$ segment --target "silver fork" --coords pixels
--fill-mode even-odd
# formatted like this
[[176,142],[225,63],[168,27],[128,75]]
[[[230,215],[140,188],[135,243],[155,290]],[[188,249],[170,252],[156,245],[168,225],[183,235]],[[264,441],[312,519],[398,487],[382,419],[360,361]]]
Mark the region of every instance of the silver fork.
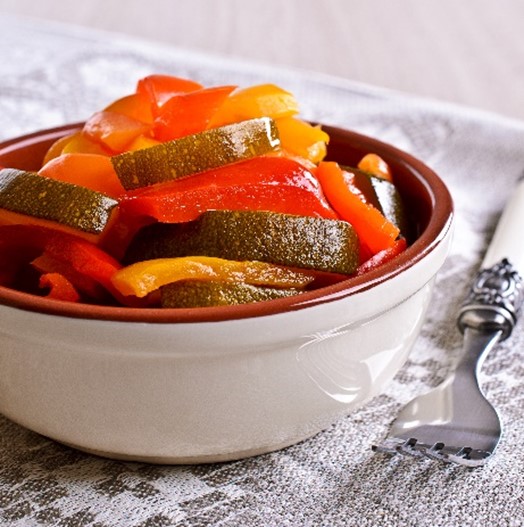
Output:
[[515,325],[524,297],[524,287],[522,277],[524,266],[524,249],[521,245],[521,233],[524,226],[524,181],[521,180],[503,213],[482,265],[463,306],[458,315],[458,325],[464,337],[463,352],[457,366],[443,382],[430,392],[416,398],[406,405],[393,423],[388,438],[378,445],[371,446],[374,451],[389,454],[403,454],[474,467],[484,465],[494,452],[501,438],[502,428],[497,411],[485,397],[479,384],[478,377],[483,361],[497,343],[509,337]]

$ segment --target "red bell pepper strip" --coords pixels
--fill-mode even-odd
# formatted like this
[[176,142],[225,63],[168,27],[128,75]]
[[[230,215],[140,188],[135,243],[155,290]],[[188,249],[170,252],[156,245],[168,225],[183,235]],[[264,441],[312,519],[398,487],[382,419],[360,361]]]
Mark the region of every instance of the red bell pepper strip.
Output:
[[79,275],[90,278],[105,287],[110,292],[114,291],[111,280],[113,274],[122,267],[119,262],[95,245],[82,238],[58,230],[34,225],[19,225],[0,225],[0,262],[7,260],[20,250],[29,254],[32,259],[45,252],[58,261],[67,263]]
[[31,261],[31,266],[43,275],[47,274],[51,275],[58,274],[72,284],[74,284],[74,288],[85,297],[102,301],[107,300],[109,295],[105,287],[91,277],[77,271],[75,269],[69,261],[57,258],[45,250],[40,256]]
[[120,211],[127,216],[149,216],[163,222],[179,222],[195,220],[205,210],[265,210],[275,212],[338,219],[337,215],[328,204],[316,179],[308,169],[293,160],[282,157],[260,156],[244,161],[235,163],[170,182],[156,185],[130,192],[121,199]]
[[138,94],[145,95],[149,100],[152,106],[153,115],[168,99],[177,94],[186,93],[197,90],[202,89],[202,85],[194,81],[167,75],[155,74],[143,78],[138,81],[136,91]]
[[206,129],[211,119],[227,97],[235,88],[235,86],[221,86],[212,88],[207,88],[183,94],[175,95],[165,102],[159,109],[154,122],[153,134],[156,139],[164,142],[188,135],[200,132]]
[[362,243],[374,254],[393,246],[398,237],[400,232],[398,228],[384,217],[382,213],[370,204],[364,203],[359,196],[355,194],[345,180],[344,171],[336,162],[321,162],[318,167],[316,173],[327,199],[340,217],[353,225]]
[[407,242],[405,238],[398,238],[392,246],[377,253],[360,265],[357,269],[356,274],[361,275],[379,267],[392,259],[404,251],[407,246]]
[[39,287],[43,289],[50,289],[46,296],[49,298],[72,302],[77,302],[80,300],[80,296],[69,280],[59,273],[47,273],[40,276]]

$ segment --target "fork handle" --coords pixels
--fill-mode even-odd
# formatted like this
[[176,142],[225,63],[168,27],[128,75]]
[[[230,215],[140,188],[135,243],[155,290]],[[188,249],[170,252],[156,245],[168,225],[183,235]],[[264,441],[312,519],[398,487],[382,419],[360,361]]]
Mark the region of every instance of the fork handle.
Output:
[[506,205],[497,225],[496,229],[485,255],[481,268],[490,268],[505,258],[512,264],[521,277],[524,277],[524,248],[522,242],[522,234],[524,226],[524,175],[523,175],[512,192],[511,196]]
[[517,320],[518,315],[524,299],[524,287],[523,283],[524,269],[524,247],[521,241],[524,224],[524,178],[521,178],[505,208],[499,221],[494,235],[487,251],[480,270],[464,303],[459,313],[458,324],[462,332],[468,327],[484,331],[502,331],[501,340],[509,337]]
[[515,326],[524,297],[523,279],[507,259],[503,259],[491,268],[481,270],[478,274],[464,303],[459,313],[458,322],[459,328],[463,333],[467,327],[484,332],[502,331],[501,340],[507,339]]

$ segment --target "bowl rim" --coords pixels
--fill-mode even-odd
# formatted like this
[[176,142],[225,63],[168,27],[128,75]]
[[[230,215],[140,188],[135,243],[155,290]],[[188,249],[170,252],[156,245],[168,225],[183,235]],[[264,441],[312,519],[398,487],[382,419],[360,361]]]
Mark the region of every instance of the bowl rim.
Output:
[[[345,280],[297,295],[262,302],[238,305],[192,308],[136,308],[124,306],[109,306],[61,301],[26,293],[0,285],[0,305],[43,314],[74,318],[124,322],[167,323],[216,322],[266,316],[304,309],[348,297],[375,287],[406,271],[433,251],[445,237],[451,227],[454,213],[452,197],[446,185],[434,171],[414,156],[392,145],[364,134],[334,126],[322,125],[329,135],[335,134],[352,142],[364,143],[374,152],[386,158],[392,158],[408,167],[425,187],[432,198],[433,213],[423,231],[401,254],[377,268],[362,275],[350,277]],[[81,127],[83,123],[75,123],[35,132],[0,142],[0,155],[19,149],[26,143],[30,146],[35,141],[56,138]]]

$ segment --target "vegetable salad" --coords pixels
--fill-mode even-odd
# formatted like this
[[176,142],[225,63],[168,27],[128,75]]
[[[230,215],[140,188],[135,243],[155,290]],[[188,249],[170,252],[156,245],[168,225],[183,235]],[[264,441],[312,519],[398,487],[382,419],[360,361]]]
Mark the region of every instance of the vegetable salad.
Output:
[[151,75],[137,81],[136,90],[89,117],[82,128],[65,135],[50,146],[38,171],[32,172],[10,167],[0,168],[0,285],[63,301],[142,307],[188,308],[256,302],[295,295],[369,271],[401,253],[406,247],[404,207],[388,163],[370,151],[354,168],[325,160],[330,137],[323,129],[300,118],[298,101],[291,93],[273,84],[206,87],[195,81],[166,75]]

